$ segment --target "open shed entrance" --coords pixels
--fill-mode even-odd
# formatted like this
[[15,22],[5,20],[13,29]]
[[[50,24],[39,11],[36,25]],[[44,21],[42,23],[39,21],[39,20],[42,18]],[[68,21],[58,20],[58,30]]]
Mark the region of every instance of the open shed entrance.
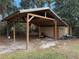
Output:
[[[14,27],[16,27],[16,23],[18,22],[25,23],[25,30],[26,44],[26,49],[30,48],[29,47],[30,32],[30,25],[33,24],[37,26],[38,30],[38,36],[40,39],[41,35],[42,35],[50,37],[53,37],[56,41],[58,38],[58,33],[59,35],[58,30],[58,26],[66,26],[67,25],[64,21],[63,22],[59,16],[58,16],[52,11],[48,8],[39,8],[35,9],[31,9],[23,10],[25,9],[21,10],[20,10],[9,16],[2,20],[3,21],[7,21],[7,25],[8,23],[11,24],[12,22],[13,25],[12,26],[13,40],[15,44],[16,40],[16,34],[15,36],[16,32],[16,28]],[[52,29],[52,31],[49,30]],[[7,32],[8,34],[8,31]]]
[[51,32],[49,32],[51,28],[52,30],[53,28],[56,29],[57,28],[56,24],[57,25],[56,21],[53,19],[45,17],[47,16],[44,17],[39,15],[31,14],[29,15],[33,17],[35,17],[31,20],[30,21],[29,23],[31,23],[37,26],[38,30],[39,35],[38,33],[39,38],[42,37],[50,37],[56,39],[58,38],[56,37],[55,36],[56,30],[55,33],[53,29]]

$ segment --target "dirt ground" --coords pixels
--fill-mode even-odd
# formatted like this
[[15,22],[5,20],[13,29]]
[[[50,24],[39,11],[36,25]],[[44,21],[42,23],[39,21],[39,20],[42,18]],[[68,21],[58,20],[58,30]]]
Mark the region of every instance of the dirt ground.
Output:
[[[69,59],[75,59],[73,58],[78,59],[79,59],[79,58],[73,50],[73,48],[71,48],[75,45],[78,45],[79,48],[79,39],[63,40],[59,40],[55,41],[54,39],[47,38],[41,39],[35,38],[37,39],[33,38],[30,40],[30,43],[29,50],[32,50],[44,48],[48,48],[52,46],[53,47],[54,45],[54,48],[58,51],[63,53],[64,54],[65,54],[71,58]],[[0,54],[3,54],[8,52],[12,52],[18,50],[25,50],[26,48],[26,40],[24,39],[19,38],[22,40],[17,39],[15,43],[15,45],[12,40],[13,39],[8,40],[10,39],[6,39],[6,37],[0,37]]]
[[[73,40],[72,39],[71,40],[60,40],[57,42],[57,47],[58,48],[57,51],[59,51],[60,53],[62,53],[69,57],[69,59],[79,59],[79,52],[78,52],[78,49],[79,49],[79,39],[73,39]],[[78,53],[77,52],[78,52]]]
[[[15,43],[14,44],[13,39],[8,39],[5,37],[1,37],[0,40],[0,54],[3,54],[8,52],[12,52],[16,50],[26,50],[26,40],[25,39],[17,38]],[[53,39],[49,38],[41,38],[43,39],[35,38],[30,38],[29,50],[33,50],[45,48],[49,48],[51,46],[55,46],[55,41]]]

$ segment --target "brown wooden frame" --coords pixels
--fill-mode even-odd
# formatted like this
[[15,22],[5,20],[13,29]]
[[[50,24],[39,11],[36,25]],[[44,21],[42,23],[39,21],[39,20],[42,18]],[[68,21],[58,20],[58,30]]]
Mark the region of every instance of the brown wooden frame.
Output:
[[[26,43],[27,41],[26,45],[26,49],[29,49],[29,23],[32,19],[33,21],[34,16],[35,17],[46,19],[54,21],[55,27],[55,40],[57,40],[57,21],[54,19],[46,17],[47,16],[42,16],[34,14],[28,13],[26,19],[25,17],[26,23]],[[32,16],[30,19],[29,16]],[[39,31],[40,31],[40,30],[39,29]],[[40,34],[39,33],[39,35],[40,35]]]

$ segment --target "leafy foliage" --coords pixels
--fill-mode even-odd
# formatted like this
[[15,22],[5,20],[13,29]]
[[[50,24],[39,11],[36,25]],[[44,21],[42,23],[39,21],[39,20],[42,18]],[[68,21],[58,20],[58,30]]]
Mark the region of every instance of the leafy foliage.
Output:
[[26,7],[26,9],[29,8],[34,8],[45,7],[45,5],[49,7],[51,7],[51,3],[55,1],[53,0],[21,0],[21,7],[25,9]]
[[[79,0],[21,0],[20,6],[21,5],[21,9],[26,9],[35,8],[43,7],[47,7],[47,6],[51,8],[55,7],[54,10],[57,14],[61,16],[61,18],[63,18],[69,25],[70,26],[72,27],[73,31],[74,32],[75,32],[73,28],[75,28],[76,24],[78,28],[79,27],[78,22],[79,24]],[[20,8],[17,8],[15,4],[14,6],[14,0],[0,0],[0,14],[2,14],[4,18],[7,14],[8,15],[14,12],[19,9],[20,9]],[[52,5],[53,4],[55,5]]]
[[[79,13],[79,0],[74,1],[76,0],[62,0],[64,1],[60,0],[61,1],[60,6],[62,7],[57,6],[56,10],[59,15],[63,18],[67,20],[65,21],[67,21],[70,26],[71,24],[71,26],[75,24],[76,21],[78,21]],[[59,3],[57,1],[58,4],[56,5],[59,5]]]
[[[72,26],[72,29],[74,29],[76,24],[78,23],[79,19],[79,0],[56,0],[56,6],[55,10],[57,13],[59,15],[68,23],[71,28]],[[73,31],[74,33],[74,30]]]
[[14,4],[14,0],[0,0],[0,14],[2,14],[3,18],[8,15],[17,10],[17,8]]

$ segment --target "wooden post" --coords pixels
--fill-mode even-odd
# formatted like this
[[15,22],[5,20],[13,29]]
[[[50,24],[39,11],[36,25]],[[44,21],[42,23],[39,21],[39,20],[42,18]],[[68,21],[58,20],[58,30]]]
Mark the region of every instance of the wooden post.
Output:
[[29,20],[28,22],[29,18],[29,15],[27,13],[27,19],[25,19],[26,21],[26,49],[29,49]]
[[70,34],[72,37],[72,27],[68,27],[70,28]]
[[9,25],[7,20],[7,31],[6,35],[7,33],[7,39],[9,35]]
[[53,21],[55,22],[55,40],[57,40],[57,21]]
[[13,42],[15,43],[16,38],[15,37],[16,33],[15,35],[15,23],[13,23]]
[[40,29],[40,25],[38,29],[39,31],[39,39],[41,34]]

